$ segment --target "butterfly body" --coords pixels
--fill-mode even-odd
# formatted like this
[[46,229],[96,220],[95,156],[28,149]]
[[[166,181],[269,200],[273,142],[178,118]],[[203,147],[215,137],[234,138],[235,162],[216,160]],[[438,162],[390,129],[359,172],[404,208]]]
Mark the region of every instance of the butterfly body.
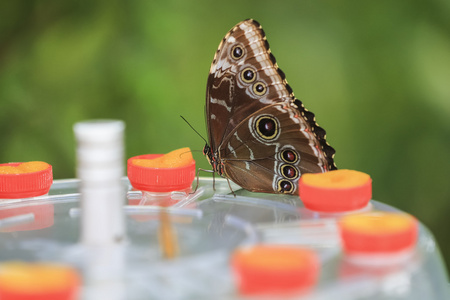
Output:
[[250,19],[240,23],[230,30],[221,42],[213,60],[208,78],[206,98],[206,113],[209,143],[205,147],[203,152],[216,173],[231,180],[247,190],[258,192],[298,194],[298,180],[303,173],[324,172],[336,168],[333,161],[334,149],[325,141],[325,131],[316,124],[314,114],[305,109],[301,101],[295,98],[293,93],[269,48],[264,32],[258,22]]

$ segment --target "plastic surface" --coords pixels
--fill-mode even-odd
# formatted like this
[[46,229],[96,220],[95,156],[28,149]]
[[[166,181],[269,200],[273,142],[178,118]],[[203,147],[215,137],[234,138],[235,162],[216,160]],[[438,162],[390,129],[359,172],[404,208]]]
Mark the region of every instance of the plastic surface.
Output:
[[[126,230],[125,242],[121,245],[108,247],[91,247],[79,243],[80,229],[80,180],[55,180],[48,196],[25,199],[6,200],[0,203],[0,211],[19,207],[50,203],[54,206],[54,226],[31,231],[5,231],[15,226],[31,223],[30,213],[0,219],[0,261],[16,260],[58,262],[71,265],[81,274],[83,282],[81,300],[111,299],[124,300],[157,299],[249,299],[241,295],[229,262],[236,248],[259,244],[298,246],[316,252],[320,266],[320,274],[314,289],[308,294],[293,299],[372,299],[450,299],[448,288],[448,278],[436,243],[431,233],[420,222],[418,239],[411,255],[401,260],[388,264],[365,265],[351,259],[343,252],[338,223],[342,216],[350,214],[322,213],[307,210],[297,196],[252,193],[233,186],[237,197],[232,196],[226,180],[216,179],[214,192],[211,178],[200,178],[200,186],[195,194],[175,192],[164,195],[174,201],[166,208],[178,243],[178,256],[170,261],[164,258],[158,239],[160,228],[160,208],[153,205],[153,195],[133,190],[127,178],[123,178],[121,183],[127,193],[123,196]],[[397,212],[395,208],[372,200],[366,210]]]
[[[50,165],[45,170],[16,174],[0,174],[0,199],[14,199],[39,196],[48,193],[53,181],[52,165]],[[5,164],[0,164],[0,166],[11,166],[15,167],[23,163],[9,163]]]
[[152,159],[163,156],[163,154],[149,154],[145,155],[141,155],[129,158],[127,164],[127,174],[131,184],[135,189],[154,192],[170,192],[190,188],[195,178],[196,169],[194,160],[188,165],[182,167],[172,168],[150,168],[136,165],[131,162],[135,159]]

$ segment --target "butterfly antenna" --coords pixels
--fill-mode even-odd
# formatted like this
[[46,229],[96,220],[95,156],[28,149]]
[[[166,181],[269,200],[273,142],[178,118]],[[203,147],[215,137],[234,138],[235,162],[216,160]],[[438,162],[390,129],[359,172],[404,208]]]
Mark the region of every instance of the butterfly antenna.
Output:
[[206,144],[208,144],[207,140],[189,123],[184,117],[180,115],[180,116],[189,126],[194,132],[204,140]]

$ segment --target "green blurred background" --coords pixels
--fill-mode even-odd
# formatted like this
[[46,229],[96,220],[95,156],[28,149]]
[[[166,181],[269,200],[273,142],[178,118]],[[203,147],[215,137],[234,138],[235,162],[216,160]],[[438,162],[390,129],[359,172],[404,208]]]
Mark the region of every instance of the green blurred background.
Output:
[[204,106],[207,74],[218,44],[229,29],[243,19],[254,18],[263,25],[273,52],[298,97],[317,117],[319,124],[327,130],[329,143],[337,150],[336,161],[339,168],[355,169],[369,173],[374,180],[373,197],[415,215],[434,232],[446,258],[450,261],[450,158],[450,0],[410,1],[181,1],[17,1],[0,1],[0,162],[42,160],[53,164],[55,179],[75,177],[75,161],[72,125],[77,121],[95,118],[123,119],[126,123],[126,157],[147,153],[163,153],[186,146],[199,151],[194,154],[199,167],[209,168],[200,151],[205,143],[178,117],[182,115],[198,130],[205,135]]

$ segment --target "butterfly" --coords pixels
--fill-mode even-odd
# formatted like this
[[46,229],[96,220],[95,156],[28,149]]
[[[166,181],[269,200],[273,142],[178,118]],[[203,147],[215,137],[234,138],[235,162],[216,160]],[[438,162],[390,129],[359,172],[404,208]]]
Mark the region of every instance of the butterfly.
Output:
[[315,115],[306,109],[301,101],[295,98],[292,88],[288,85],[285,75],[278,66],[272,53],[261,25],[253,19],[248,19],[239,23],[228,32],[221,42],[212,62],[207,82],[206,103],[206,116],[208,139],[203,151],[214,171],[245,189],[253,192],[298,194],[298,180],[303,173],[325,172],[336,168],[334,161],[335,150],[326,142],[326,132],[315,122]]

